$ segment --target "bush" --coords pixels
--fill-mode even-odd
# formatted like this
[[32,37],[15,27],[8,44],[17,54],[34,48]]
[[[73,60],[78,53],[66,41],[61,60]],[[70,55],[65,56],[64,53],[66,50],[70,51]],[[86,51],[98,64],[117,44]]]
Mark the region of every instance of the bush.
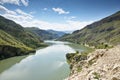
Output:
[[99,80],[100,76],[98,73],[94,72],[93,75],[95,75],[94,79],[95,79]]
[[100,49],[106,49],[114,47],[106,43],[98,43],[95,47],[95,48]]

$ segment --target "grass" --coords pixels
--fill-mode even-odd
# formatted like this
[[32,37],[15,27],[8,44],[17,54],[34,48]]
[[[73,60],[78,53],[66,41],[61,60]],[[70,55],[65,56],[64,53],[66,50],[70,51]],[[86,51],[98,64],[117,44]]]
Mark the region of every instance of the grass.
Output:
[[[30,47],[27,46],[21,42],[17,40],[13,37],[7,33],[1,30],[0,31],[0,51],[5,54],[0,54],[0,59],[4,59],[6,57],[4,56],[10,57],[6,55],[13,55],[12,56],[16,54],[17,52],[17,55],[21,55],[26,54],[31,51],[34,51],[34,49]],[[6,51],[2,51],[3,49],[4,47]]]
[[96,72],[95,72],[92,74],[96,77],[93,78],[99,80],[100,76],[100,74]]
[[[101,21],[99,26],[99,24],[93,25],[91,23],[91,29],[90,26],[86,27],[82,29],[76,33],[73,33],[69,35],[63,37],[63,39],[61,36],[61,40],[70,41],[76,43],[85,44],[89,44],[91,46],[96,46],[96,48],[103,48],[101,49],[108,47],[106,48],[110,48],[113,47],[110,45],[114,45],[113,46],[118,44],[120,44],[120,20],[112,20],[111,22],[101,23]],[[105,44],[102,44],[103,43]]]
[[106,43],[99,43],[94,47],[97,49],[108,49],[113,47],[113,46]]
[[79,73],[82,69],[82,67],[78,67],[77,70]]
[[0,45],[9,45],[15,47],[22,47],[20,48],[31,50],[31,49],[32,48],[28,47],[21,42],[17,40],[13,37],[5,32],[1,30],[0,31]]

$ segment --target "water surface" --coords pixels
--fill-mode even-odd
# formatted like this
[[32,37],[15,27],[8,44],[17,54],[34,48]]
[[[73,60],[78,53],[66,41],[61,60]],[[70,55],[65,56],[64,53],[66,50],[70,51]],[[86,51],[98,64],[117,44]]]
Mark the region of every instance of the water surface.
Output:
[[[74,48],[75,44],[73,47],[67,44],[71,44],[67,42],[53,41],[46,41],[46,43],[51,44],[50,46],[42,49],[37,50],[35,54],[34,55],[30,55],[27,57],[23,59],[19,62],[13,65],[9,68],[4,70],[0,75],[0,80],[64,80],[67,76],[68,78],[69,72],[70,74],[69,66],[66,62],[65,54],[71,52],[71,53],[75,52],[75,46]],[[6,62],[6,60],[2,60],[5,62],[9,63],[11,62],[8,58]],[[3,67],[2,64],[0,64],[0,69],[4,68]],[[2,63],[2,62],[1,60],[0,63]],[[79,50],[82,51],[82,49]],[[77,48],[78,50],[78,47]]]

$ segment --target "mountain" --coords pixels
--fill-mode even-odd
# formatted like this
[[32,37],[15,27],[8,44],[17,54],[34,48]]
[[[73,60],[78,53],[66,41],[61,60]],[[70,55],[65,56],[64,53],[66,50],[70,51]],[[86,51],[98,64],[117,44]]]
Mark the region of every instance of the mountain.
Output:
[[35,34],[43,40],[50,40],[58,38],[63,35],[66,33],[64,33],[59,31],[49,30],[44,30],[34,27],[27,27],[26,30],[32,32],[34,34]]
[[28,54],[30,52],[35,52],[35,50],[34,49],[41,46],[44,46],[43,41],[40,39],[41,38],[32,33],[26,30],[20,25],[11,20],[5,18],[1,16],[0,17],[0,59],[2,59],[10,57],[19,55]]
[[47,30],[48,32],[58,35],[58,37],[60,37],[66,34],[65,32],[61,31],[49,30]]
[[100,20],[100,21],[95,22],[89,25],[88,25],[85,27],[83,29],[74,31],[72,34],[65,36],[62,37],[57,40],[69,41],[81,44],[87,44],[91,46],[97,46],[99,44],[108,44],[113,45],[120,44],[120,11],[119,11],[117,12],[116,13],[105,18]]
[[5,17],[0,16],[0,30],[2,30],[6,32],[17,39],[19,41],[23,43],[28,46],[33,47],[31,48],[35,48],[41,44],[38,44],[42,42],[42,41],[39,37],[35,36],[36,35],[26,30],[25,31],[25,27],[24,29],[21,25],[17,24],[14,22],[10,20],[3,18]]

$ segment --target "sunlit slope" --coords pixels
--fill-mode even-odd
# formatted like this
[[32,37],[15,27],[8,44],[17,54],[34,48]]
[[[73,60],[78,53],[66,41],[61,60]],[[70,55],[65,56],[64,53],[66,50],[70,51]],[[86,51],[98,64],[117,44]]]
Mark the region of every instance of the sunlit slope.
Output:
[[97,45],[99,43],[106,43],[110,44],[115,45],[120,43],[120,11],[116,13],[101,20],[93,23],[89,25],[88,25],[82,29],[80,30],[75,31],[71,34],[66,36],[61,37],[59,40],[64,40],[74,42],[83,44],[86,43],[90,45]]

